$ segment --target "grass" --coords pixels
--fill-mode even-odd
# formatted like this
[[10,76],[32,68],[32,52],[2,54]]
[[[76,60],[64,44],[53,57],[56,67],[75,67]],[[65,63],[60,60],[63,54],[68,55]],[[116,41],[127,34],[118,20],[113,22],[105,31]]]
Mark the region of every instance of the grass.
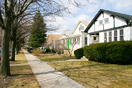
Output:
[[[11,72],[11,76],[6,77],[8,78],[3,79],[3,76],[0,75],[0,88],[40,88],[40,87],[36,79],[36,78],[33,73],[29,65],[21,65],[19,66],[11,66],[10,68]],[[24,55],[23,56],[22,51],[20,54],[16,55],[16,61],[14,62],[11,61],[11,63],[21,63],[19,64],[23,63],[27,63],[27,62]]]
[[63,62],[47,63],[50,65],[59,71],[60,71],[76,81],[88,88],[97,88],[95,87],[102,88],[132,88],[132,65],[124,65],[108,64],[100,63],[91,61],[87,62],[88,61],[81,61],[75,62],[71,61],[73,62]]
[[75,57],[72,57],[61,55],[47,54],[39,54],[39,56],[37,56],[40,60],[45,61],[49,61],[47,62],[54,61],[60,61],[72,59],[75,59]]
[[16,53],[15,57],[15,61],[10,61],[10,64],[18,64],[27,63],[26,57],[25,56],[22,51],[22,49],[18,55]]

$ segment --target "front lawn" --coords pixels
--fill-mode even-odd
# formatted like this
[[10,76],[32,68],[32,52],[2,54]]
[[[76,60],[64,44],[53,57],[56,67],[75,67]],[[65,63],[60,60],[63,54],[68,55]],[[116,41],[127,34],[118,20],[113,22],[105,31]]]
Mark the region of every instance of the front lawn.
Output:
[[[1,74],[0,77],[0,88],[40,88],[40,87],[36,79],[36,78],[33,73],[29,65],[21,65],[19,66],[10,66],[11,74],[11,76],[9,76],[4,79],[3,80],[3,76]],[[16,60],[15,62],[11,61],[11,64],[18,64],[27,63],[27,61],[25,57],[25,56],[21,50],[21,53],[17,55],[16,56]]]
[[41,54],[36,57],[40,59],[40,60],[49,62],[52,61],[60,61],[72,59],[75,59],[75,57],[71,57],[62,55],[58,55],[50,54],[51,55],[47,54]]
[[76,81],[88,88],[98,88],[96,87],[101,88],[131,88],[132,86],[132,65],[124,65],[108,64],[101,63],[90,61],[79,61],[75,62],[76,61],[72,62],[63,62],[47,63],[50,65],[59,71],[60,71]]
[[25,57],[25,56],[22,50],[21,50],[19,54],[17,55],[16,53],[15,58],[16,56],[15,61],[10,61],[10,64],[17,64],[28,63],[26,58]]

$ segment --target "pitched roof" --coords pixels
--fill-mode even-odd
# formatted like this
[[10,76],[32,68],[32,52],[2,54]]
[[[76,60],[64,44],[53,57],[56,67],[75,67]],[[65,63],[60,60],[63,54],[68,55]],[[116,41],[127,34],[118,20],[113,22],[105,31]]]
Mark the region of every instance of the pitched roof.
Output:
[[87,32],[89,29],[99,16],[100,14],[104,12],[109,13],[113,16],[119,17],[124,19],[128,22],[131,22],[132,20],[132,16],[130,15],[125,14],[112,11],[102,9],[101,8],[95,16],[87,27],[84,32]]
[[46,41],[48,43],[52,42],[54,40],[61,38],[61,35],[51,34],[49,34]]
[[85,21],[79,21],[75,27],[72,33],[73,34],[80,23],[84,24],[84,25],[88,26],[89,22]]

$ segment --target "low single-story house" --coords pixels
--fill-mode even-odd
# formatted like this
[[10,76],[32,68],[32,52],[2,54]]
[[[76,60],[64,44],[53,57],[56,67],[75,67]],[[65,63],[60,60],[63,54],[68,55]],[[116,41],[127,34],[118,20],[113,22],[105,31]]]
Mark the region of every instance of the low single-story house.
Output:
[[123,41],[132,40],[132,26],[131,28],[132,20],[132,16],[130,15],[120,13],[107,10],[102,9],[101,8],[98,12],[87,27],[84,32],[86,32],[88,35],[87,42],[88,40],[87,45],[89,45],[95,43],[111,42],[114,41],[120,41],[125,40]]
[[60,36],[62,35],[50,34],[49,34],[45,42],[44,43],[44,47],[48,47],[52,49],[54,48],[54,40],[56,40],[62,37]]

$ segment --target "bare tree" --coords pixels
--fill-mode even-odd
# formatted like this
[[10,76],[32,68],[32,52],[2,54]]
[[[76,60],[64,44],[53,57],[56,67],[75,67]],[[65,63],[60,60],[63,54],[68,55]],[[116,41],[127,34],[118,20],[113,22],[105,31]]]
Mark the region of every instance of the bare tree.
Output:
[[[9,35],[11,30],[11,26],[13,23],[15,19],[16,19],[26,12],[28,13],[28,12],[33,15],[39,10],[37,9],[41,10],[44,17],[47,16],[54,16],[58,15],[59,16],[63,16],[63,12],[70,13],[67,7],[65,7],[65,3],[61,3],[63,2],[60,0],[0,0],[0,27],[1,27],[3,32],[2,39],[2,51],[1,55],[2,53],[1,60],[1,74],[6,75],[10,75],[9,57]],[[81,5],[75,0],[68,0],[70,4],[72,4],[79,7]],[[14,10],[17,6],[18,7],[16,12],[14,12]]]
[[[68,38],[60,39],[56,40],[55,43],[55,49],[58,49],[55,51],[61,52],[65,50],[67,50],[68,53],[71,58],[75,45],[77,44],[76,38],[75,38],[68,36],[66,37]],[[69,40],[69,44],[68,46],[68,42]]]

